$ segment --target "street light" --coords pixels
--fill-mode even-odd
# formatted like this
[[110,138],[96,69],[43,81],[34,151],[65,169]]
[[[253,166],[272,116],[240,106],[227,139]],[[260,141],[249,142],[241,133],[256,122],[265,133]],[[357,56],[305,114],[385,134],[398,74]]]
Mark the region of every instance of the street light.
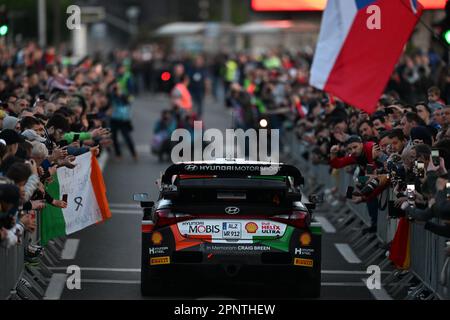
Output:
[[450,45],[450,29],[444,32],[444,38],[446,42],[446,43]]
[[448,0],[445,7],[446,16],[441,23],[441,33],[443,40],[447,43],[445,44],[450,45],[450,0]]
[[8,32],[8,27],[7,25],[3,25],[1,26],[0,27],[0,36],[5,36]]
[[0,8],[0,36],[6,36],[9,30],[8,12],[7,11],[5,6],[3,4]]

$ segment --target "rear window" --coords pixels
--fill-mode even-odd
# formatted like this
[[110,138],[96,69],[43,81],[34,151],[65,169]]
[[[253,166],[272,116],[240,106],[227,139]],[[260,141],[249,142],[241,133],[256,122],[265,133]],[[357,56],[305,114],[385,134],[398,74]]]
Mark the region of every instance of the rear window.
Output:
[[242,204],[249,203],[263,205],[269,205],[278,206],[287,203],[286,195],[288,190],[288,186],[284,177],[270,177],[269,179],[255,178],[250,178],[211,178],[207,179],[197,178],[180,179],[177,184],[179,194],[175,203],[225,203],[232,202],[236,204]]

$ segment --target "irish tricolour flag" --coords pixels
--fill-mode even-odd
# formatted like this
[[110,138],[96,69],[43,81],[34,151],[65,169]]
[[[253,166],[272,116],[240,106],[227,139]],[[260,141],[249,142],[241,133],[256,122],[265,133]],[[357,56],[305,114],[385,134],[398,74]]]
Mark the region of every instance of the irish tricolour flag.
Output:
[[67,195],[68,208],[60,209],[48,204],[41,214],[41,240],[44,245],[51,239],[62,236],[71,234],[82,229],[110,218],[111,214],[106,196],[106,190],[101,171],[96,158],[92,153],[89,152],[77,157],[75,161],[76,166],[73,170],[64,167],[58,168],[57,173],[53,176],[53,180],[46,188],[47,192],[55,199],[62,199],[63,195]]

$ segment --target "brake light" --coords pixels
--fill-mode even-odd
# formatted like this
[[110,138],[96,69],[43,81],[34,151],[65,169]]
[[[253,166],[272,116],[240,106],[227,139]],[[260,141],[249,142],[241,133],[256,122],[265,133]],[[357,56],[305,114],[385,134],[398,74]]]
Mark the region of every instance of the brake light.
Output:
[[142,223],[141,228],[141,232],[144,233],[150,233],[152,232],[154,228],[154,224],[153,221],[143,220]]
[[159,227],[168,226],[184,221],[194,218],[190,215],[186,214],[177,214],[170,211],[172,210],[167,209],[163,209],[161,210],[157,210],[155,213],[155,227]]
[[272,220],[287,224],[293,226],[297,228],[305,228],[309,226],[309,215],[307,212],[301,211],[294,211],[290,214],[280,215],[274,216],[271,218]]

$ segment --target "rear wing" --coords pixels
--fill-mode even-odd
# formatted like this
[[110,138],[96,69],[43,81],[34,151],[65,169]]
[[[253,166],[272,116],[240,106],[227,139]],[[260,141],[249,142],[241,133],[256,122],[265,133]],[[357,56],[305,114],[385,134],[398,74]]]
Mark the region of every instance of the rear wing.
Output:
[[299,170],[295,166],[282,164],[259,164],[241,163],[221,164],[199,163],[182,163],[178,164],[174,164],[167,168],[161,178],[161,185],[168,185],[172,184],[172,177],[180,175],[214,175],[218,177],[237,177],[258,176],[271,178],[269,176],[281,176],[292,177],[294,186],[297,187],[304,184],[304,178]]

